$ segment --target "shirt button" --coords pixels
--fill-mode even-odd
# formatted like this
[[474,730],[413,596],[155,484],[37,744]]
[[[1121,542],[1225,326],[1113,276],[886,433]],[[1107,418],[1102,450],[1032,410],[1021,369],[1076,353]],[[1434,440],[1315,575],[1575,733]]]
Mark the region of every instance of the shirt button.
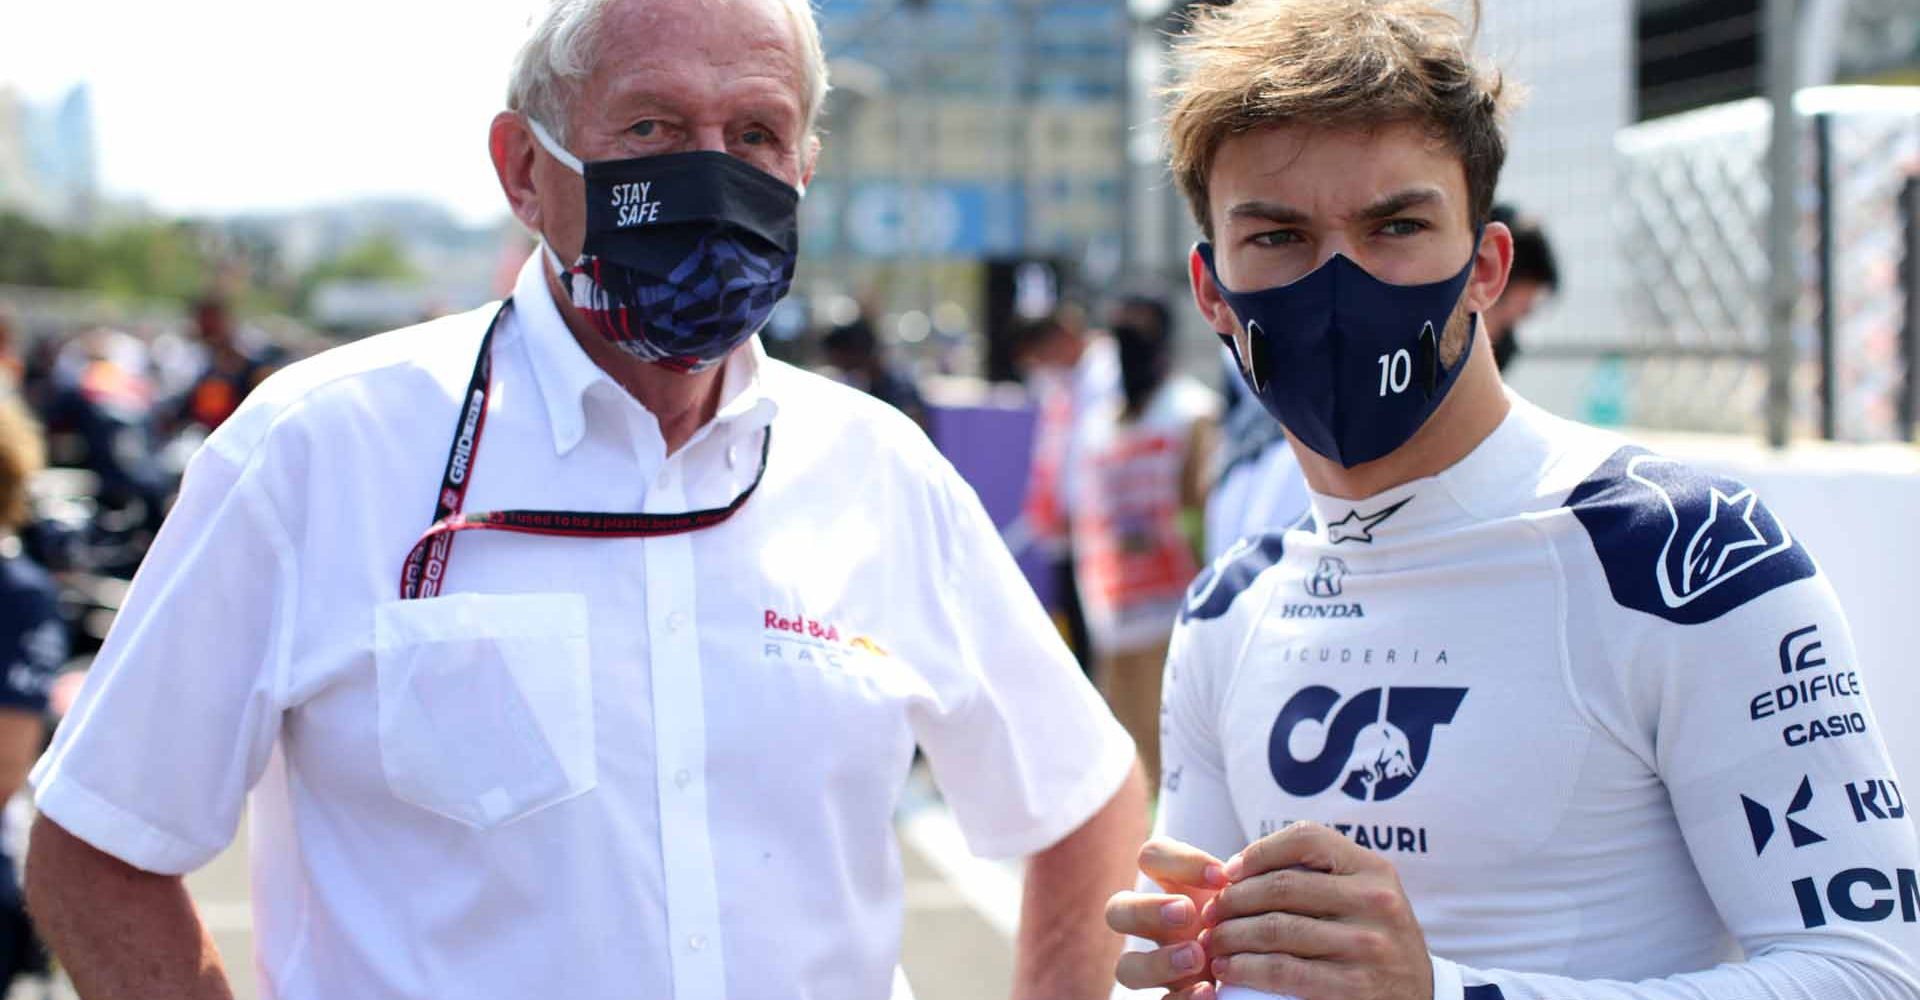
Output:
[[657,477],[656,482],[658,487],[664,489],[670,487],[673,482],[673,471],[669,468],[663,468]]
[[688,787],[692,780],[692,776],[689,770],[683,769],[675,773],[674,780],[677,787],[683,790]]
[[690,949],[694,951],[700,951],[704,949],[707,943],[705,936],[700,934],[694,934],[689,937],[687,942]]
[[678,632],[686,626],[687,620],[685,613],[680,611],[674,611],[667,616],[666,622],[669,632]]

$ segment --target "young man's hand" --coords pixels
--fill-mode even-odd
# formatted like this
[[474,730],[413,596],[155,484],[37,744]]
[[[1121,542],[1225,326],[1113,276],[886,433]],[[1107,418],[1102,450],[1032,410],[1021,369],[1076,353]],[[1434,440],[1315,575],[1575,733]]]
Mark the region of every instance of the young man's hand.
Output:
[[1257,841],[1226,864],[1229,885],[1203,909],[1203,945],[1211,960],[1210,973],[1222,984],[1240,985],[1306,1000],[1431,1000],[1433,991],[1431,959],[1420,927],[1391,862],[1323,825],[1299,823]]
[[1167,893],[1125,891],[1115,894],[1106,905],[1106,921],[1113,931],[1150,940],[1161,947],[1149,952],[1127,952],[1119,959],[1115,978],[1130,989],[1164,988],[1172,991],[1166,1000],[1211,1000],[1215,995],[1207,955],[1198,940],[1203,929],[1202,912],[1229,883],[1224,863],[1205,852],[1184,843],[1164,838],[1148,841],[1139,852],[1140,871]]

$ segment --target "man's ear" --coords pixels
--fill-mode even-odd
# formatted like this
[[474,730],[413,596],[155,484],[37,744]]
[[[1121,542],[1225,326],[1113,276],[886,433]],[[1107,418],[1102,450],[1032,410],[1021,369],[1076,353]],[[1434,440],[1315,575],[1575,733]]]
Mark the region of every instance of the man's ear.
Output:
[[489,135],[489,149],[499,182],[515,217],[527,228],[536,233],[541,232],[539,201],[534,175],[536,142],[521,116],[517,112],[503,111],[492,120]]
[[1236,335],[1240,329],[1238,320],[1224,299],[1197,246],[1190,251],[1189,262],[1189,274],[1191,290],[1197,307],[1210,326],[1216,333],[1228,336]]
[[1496,302],[1506,287],[1513,259],[1513,238],[1510,229],[1501,222],[1489,222],[1486,227],[1477,249],[1473,268],[1464,297],[1469,312],[1482,313]]
[[807,138],[802,156],[800,188],[804,189],[811,186],[812,179],[823,144],[819,137],[815,135]]

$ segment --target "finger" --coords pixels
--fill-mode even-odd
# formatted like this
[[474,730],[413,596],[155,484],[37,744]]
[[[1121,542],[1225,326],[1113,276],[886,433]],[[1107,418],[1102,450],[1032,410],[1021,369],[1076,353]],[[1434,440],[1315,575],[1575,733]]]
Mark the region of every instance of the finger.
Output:
[[1193,938],[1199,929],[1199,912],[1192,900],[1184,896],[1122,891],[1110,898],[1105,910],[1106,924],[1116,933],[1146,938],[1163,944]]
[[1163,888],[1172,889],[1177,886],[1216,889],[1225,887],[1228,883],[1225,866],[1217,858],[1193,846],[1167,838],[1154,838],[1142,846],[1139,856],[1139,869]]
[[1299,1000],[1336,1000],[1355,995],[1341,969],[1329,963],[1285,955],[1240,954],[1212,959],[1211,972],[1221,985],[1239,985],[1270,993],[1293,997]]
[[1229,879],[1236,882],[1254,875],[1296,867],[1341,874],[1370,870],[1381,862],[1377,855],[1359,846],[1332,829],[1318,824],[1301,822],[1289,826],[1254,843],[1226,863],[1225,870]]
[[1209,929],[1205,941],[1206,952],[1216,957],[1240,954],[1282,954],[1305,958],[1350,958],[1355,954],[1362,935],[1370,933],[1354,925],[1283,912],[1269,912],[1225,921]]
[[1184,982],[1203,972],[1207,959],[1197,943],[1188,942],[1148,952],[1127,952],[1121,956],[1116,967],[1116,980],[1130,989],[1168,988],[1190,985]]
[[1209,981],[1201,981],[1186,989],[1168,993],[1163,1000],[1217,1000],[1217,992],[1213,983]]
[[1349,915],[1358,909],[1360,902],[1352,897],[1351,876],[1338,876],[1302,868],[1291,868],[1248,877],[1220,892],[1205,908],[1202,915],[1203,923],[1214,924],[1240,917],[1279,911],[1318,917],[1336,917]]

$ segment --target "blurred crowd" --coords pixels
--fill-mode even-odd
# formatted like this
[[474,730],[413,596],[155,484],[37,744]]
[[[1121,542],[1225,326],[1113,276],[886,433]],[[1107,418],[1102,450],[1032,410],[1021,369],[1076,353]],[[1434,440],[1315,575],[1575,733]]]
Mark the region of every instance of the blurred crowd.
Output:
[[26,321],[0,307],[0,802],[12,802],[0,817],[0,994],[19,975],[45,972],[45,960],[26,918],[17,878],[28,807],[15,799],[55,723],[72,702],[89,656],[97,650],[201,440],[230,416],[253,388],[298,352],[240,324],[226,298],[210,295],[189,306],[177,325],[140,335],[105,326],[28,337]]

